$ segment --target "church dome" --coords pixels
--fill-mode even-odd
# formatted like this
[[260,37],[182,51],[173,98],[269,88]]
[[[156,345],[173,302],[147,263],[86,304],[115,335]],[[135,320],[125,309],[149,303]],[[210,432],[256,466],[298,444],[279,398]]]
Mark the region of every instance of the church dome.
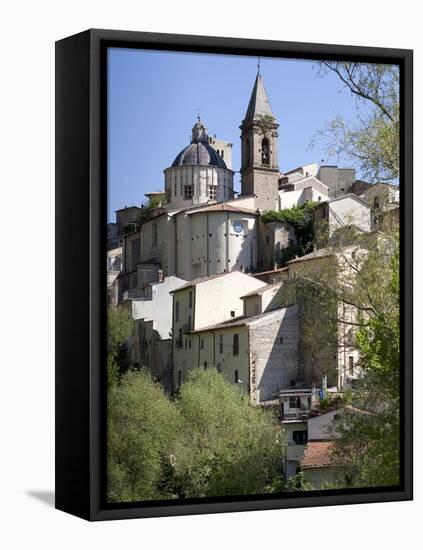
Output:
[[226,169],[227,167],[225,162],[221,156],[217,152],[208,142],[208,137],[207,128],[199,121],[193,126],[192,133],[191,143],[180,152],[172,163],[172,166],[189,165],[207,165],[220,167]]

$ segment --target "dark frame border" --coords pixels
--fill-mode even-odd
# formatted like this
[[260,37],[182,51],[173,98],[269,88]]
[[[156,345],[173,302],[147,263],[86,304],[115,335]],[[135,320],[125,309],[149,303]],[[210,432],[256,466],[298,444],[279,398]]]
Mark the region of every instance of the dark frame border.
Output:
[[[408,500],[412,499],[412,140],[412,51],[408,50],[165,34],[102,30],[90,30],[56,42],[56,508],[90,520],[100,520],[332,505]],[[107,159],[107,51],[109,47],[288,58],[346,60],[396,64],[400,66],[401,202],[401,360],[403,366],[401,384],[401,486],[392,488],[319,491],[304,494],[288,493],[282,497],[273,495],[253,496],[238,498],[194,499],[181,502],[169,501],[110,505],[105,500],[105,407],[106,389],[104,372],[106,321],[106,279],[104,261],[106,245]]]

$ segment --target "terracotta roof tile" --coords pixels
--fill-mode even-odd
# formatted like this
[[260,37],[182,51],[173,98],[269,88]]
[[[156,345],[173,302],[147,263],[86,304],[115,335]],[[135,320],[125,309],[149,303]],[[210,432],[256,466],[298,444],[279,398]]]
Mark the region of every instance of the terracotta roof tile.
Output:
[[332,467],[334,466],[334,462],[332,458],[332,453],[334,449],[334,441],[310,441],[306,446],[303,458],[300,465],[302,469]]

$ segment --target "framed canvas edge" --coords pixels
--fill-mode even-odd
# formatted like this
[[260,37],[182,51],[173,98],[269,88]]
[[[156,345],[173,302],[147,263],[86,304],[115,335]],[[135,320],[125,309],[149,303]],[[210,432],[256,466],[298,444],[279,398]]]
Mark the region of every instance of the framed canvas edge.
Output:
[[[84,413],[89,431],[88,441],[86,435],[78,442],[76,437],[71,438],[74,446],[74,457],[78,457],[88,486],[80,495],[81,504],[70,506],[61,497],[55,507],[92,521],[117,519],[260,510],[412,500],[412,492],[412,137],[412,77],[413,51],[400,49],[285,42],[262,40],[92,29],[81,34],[56,42],[56,49],[61,49],[62,43],[88,39],[88,50],[83,53],[88,56],[89,72],[88,124],[84,124],[84,132],[89,132],[89,165],[86,164],[86,151],[78,150],[75,160],[85,163],[85,176],[79,186],[88,185],[89,235],[77,242],[85,251],[89,267],[85,283],[89,291],[89,357],[78,366],[78,376],[85,384]],[[402,322],[402,361],[404,365],[402,391],[402,483],[400,489],[386,492],[369,491],[352,494],[310,494],[286,496],[267,500],[244,500],[196,503],[192,504],[130,505],[113,508],[104,505],[101,471],[104,466],[104,424],[101,420],[105,378],[101,376],[102,353],[101,336],[104,332],[105,314],[105,302],[102,298],[103,287],[97,284],[102,272],[102,252],[105,241],[105,188],[101,188],[105,141],[101,126],[105,114],[104,89],[101,85],[102,48],[125,44],[129,47],[146,47],[157,49],[250,55],[258,52],[279,57],[349,59],[398,63],[401,68],[401,89],[404,93],[401,103],[401,232],[401,278],[408,283],[401,286]],[[61,355],[61,364],[56,360],[56,387],[61,386],[59,398],[63,397],[63,388],[59,381],[70,367]],[[67,278],[63,266],[57,265],[56,276]],[[63,462],[63,452],[56,447],[56,456]],[[57,337],[57,346],[62,345],[64,336],[60,333]],[[70,230],[57,220],[62,233]],[[65,416],[70,417],[74,411],[69,405]],[[56,168],[56,189],[60,184]],[[56,114],[64,105],[56,104]],[[61,147],[56,134],[56,150]],[[61,426],[56,425],[56,438]],[[62,433],[60,441],[67,439]],[[68,418],[68,424],[76,424]],[[84,73],[82,81],[88,76]],[[56,411],[58,406],[56,392]]]

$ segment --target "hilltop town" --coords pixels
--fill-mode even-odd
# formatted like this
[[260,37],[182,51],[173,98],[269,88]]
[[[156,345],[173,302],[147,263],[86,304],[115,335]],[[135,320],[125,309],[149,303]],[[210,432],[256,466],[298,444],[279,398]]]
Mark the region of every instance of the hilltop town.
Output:
[[[116,222],[108,224],[107,277],[108,304],[110,308],[125,307],[133,321],[132,335],[122,347],[120,361],[122,368],[146,368],[169,394],[176,394],[192,369],[217,369],[256,405],[275,410],[286,432],[284,475],[287,480],[301,470],[315,488],[339,475],[330,462],[330,451],[337,434],[330,428],[339,412],[334,404],[346,393],[353,391],[361,373],[360,358],[352,337],[357,314],[354,305],[311,303],[298,291],[298,281],[331,277],[337,281],[354,276],[355,265],[399,222],[399,187],[391,183],[370,183],[357,179],[355,169],[311,163],[280,173],[278,146],[278,122],[272,111],[262,75],[258,72],[244,118],[241,122],[241,193],[235,193],[232,165],[232,144],[211,135],[199,116],[192,129],[191,141],[164,170],[164,190],[147,193],[147,205],[126,206],[116,211]],[[329,306],[337,321],[329,323],[326,317]]]

